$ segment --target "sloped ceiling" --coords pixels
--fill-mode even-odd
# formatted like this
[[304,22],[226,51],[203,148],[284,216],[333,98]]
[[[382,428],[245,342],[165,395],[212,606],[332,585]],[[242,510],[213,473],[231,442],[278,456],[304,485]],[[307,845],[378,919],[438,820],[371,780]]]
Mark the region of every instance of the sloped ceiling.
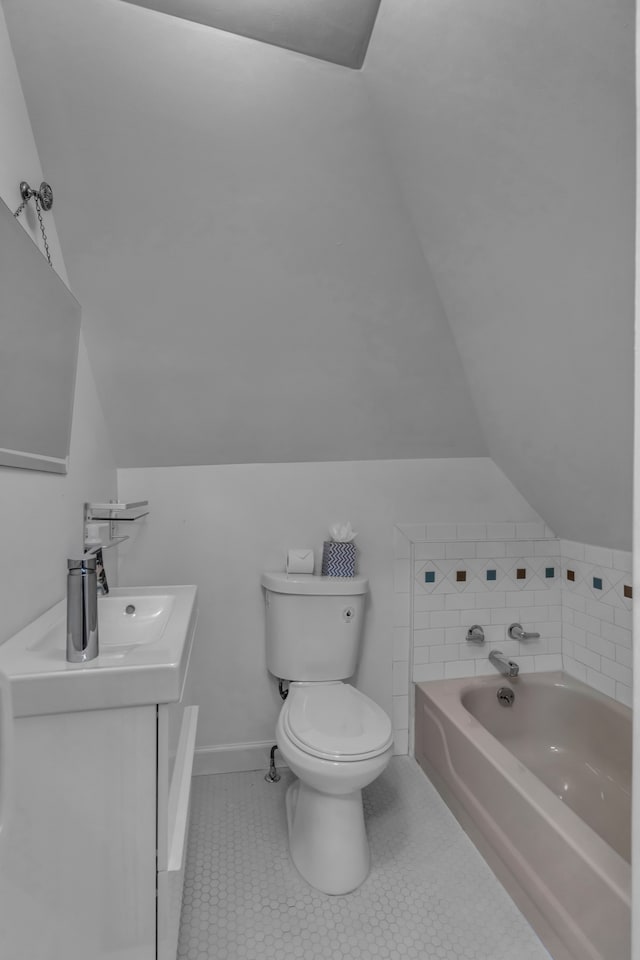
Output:
[[633,0],[484,0],[383,0],[363,71],[356,73],[111,0],[3,0],[45,171],[56,187],[56,218],[73,287],[85,309],[86,335],[120,465],[484,455],[488,452],[559,535],[606,546],[630,548],[631,524],[634,125]]
[[355,69],[360,68],[364,59],[380,0],[325,0],[320,3],[316,0],[246,0],[127,0],[132,3],[243,36],[269,43]]
[[378,106],[381,125],[454,333],[491,456],[555,531],[576,540],[631,549],[635,140],[633,0],[482,0],[383,0],[364,70]]
[[486,449],[452,335],[410,217],[378,139],[363,74],[115,0],[6,0],[6,15],[44,168],[55,190],[55,214],[72,286],[82,305],[85,333],[119,467],[280,461],[418,458],[485,455]]

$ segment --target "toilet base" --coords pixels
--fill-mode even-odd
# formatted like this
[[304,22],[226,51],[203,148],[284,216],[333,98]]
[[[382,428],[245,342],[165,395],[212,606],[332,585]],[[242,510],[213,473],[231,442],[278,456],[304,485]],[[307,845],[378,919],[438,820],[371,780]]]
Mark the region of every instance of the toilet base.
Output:
[[333,895],[346,894],[356,889],[367,877],[370,865],[370,851],[365,829],[361,789],[346,794],[334,795],[322,793],[296,779],[289,787],[286,794],[286,811],[291,859],[302,877],[312,886],[322,892]]

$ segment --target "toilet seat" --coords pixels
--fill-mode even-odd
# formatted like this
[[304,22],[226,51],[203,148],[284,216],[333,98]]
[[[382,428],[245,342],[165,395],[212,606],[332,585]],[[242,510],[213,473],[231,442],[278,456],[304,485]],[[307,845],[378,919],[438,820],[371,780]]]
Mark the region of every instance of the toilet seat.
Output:
[[304,752],[321,759],[350,762],[376,757],[388,749],[393,743],[390,718],[376,703],[350,685],[338,681],[323,683],[297,684],[290,686],[290,695],[283,708],[282,715],[283,728],[290,740]]

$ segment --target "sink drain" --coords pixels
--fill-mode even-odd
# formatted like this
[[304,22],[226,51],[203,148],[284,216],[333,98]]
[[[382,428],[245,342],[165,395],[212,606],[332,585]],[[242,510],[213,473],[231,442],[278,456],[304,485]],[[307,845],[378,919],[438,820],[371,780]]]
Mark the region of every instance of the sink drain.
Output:
[[131,604],[128,604],[125,609],[125,613],[130,616],[134,614],[136,610],[135,605]]
[[497,698],[501,705],[505,707],[508,707],[512,705],[515,699],[515,695],[512,689],[508,687],[500,687],[497,692]]

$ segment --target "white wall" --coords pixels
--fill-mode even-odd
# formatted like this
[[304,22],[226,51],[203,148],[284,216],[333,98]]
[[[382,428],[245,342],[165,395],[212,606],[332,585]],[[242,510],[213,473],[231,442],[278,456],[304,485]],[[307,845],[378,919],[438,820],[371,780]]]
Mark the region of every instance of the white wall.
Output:
[[[633,584],[638,596],[638,576],[640,557],[640,151],[636,148],[636,169],[635,173],[636,191],[635,211],[636,215],[635,306],[635,334],[634,357],[636,373],[634,403],[634,498],[633,521]],[[640,953],[640,670],[636,670],[633,682],[633,699],[634,717],[633,721],[632,844],[632,957]],[[636,125],[640,123],[640,59],[636,59]],[[632,615],[632,627],[634,639],[640,636],[640,604],[636,602]],[[636,50],[640,49],[640,17],[636,16],[635,33]]]
[[634,0],[483,1],[467,0],[383,0],[363,72],[379,110],[380,130],[393,155],[396,170],[459,347],[490,454],[557,534],[578,541],[629,550],[631,530],[634,124]]
[[[134,533],[135,540],[121,547],[119,577],[122,584],[198,583],[200,615],[194,659],[195,696],[200,705],[198,748],[272,740],[280,704],[276,685],[266,672],[262,597],[259,580],[262,569],[283,569],[286,549],[291,546],[314,546],[318,562],[329,523],[350,519],[359,534],[360,572],[369,577],[371,590],[366,623],[366,636],[357,683],[391,714],[394,611],[394,524],[425,514],[442,521],[475,520],[482,522],[507,515],[524,521],[540,519],[489,459],[389,461],[301,464],[266,464],[118,470],[119,497],[150,500],[151,515]],[[406,751],[406,729],[397,746]]]
[[[74,202],[61,207],[59,220],[76,290],[89,314],[92,355],[121,464],[490,454],[557,533],[573,540],[626,549],[630,545],[633,221],[633,0],[560,0],[556,3],[456,0],[383,2],[362,75],[111,0],[4,0],[35,125],[52,177]],[[440,294],[465,366],[466,384],[446,327]]]
[[[66,557],[76,555],[82,548],[82,503],[89,499],[103,500],[115,495],[116,479],[105,426],[84,344],[81,338],[70,455],[70,470],[66,476],[0,467],[0,494],[2,525],[0,544],[0,643],[65,595]],[[38,187],[43,176],[2,10],[0,5],[0,142],[0,196],[13,211],[20,204],[19,182],[24,179]],[[55,269],[66,280],[65,266],[52,214],[45,214],[47,234]],[[40,236],[37,218],[27,222],[22,215],[20,219],[38,243]]]
[[34,125],[50,177],[70,200],[60,207],[58,220],[72,283],[88,314],[87,339],[120,466],[485,455],[486,450],[442,304],[376,129],[363,74],[114,0],[4,0]]

